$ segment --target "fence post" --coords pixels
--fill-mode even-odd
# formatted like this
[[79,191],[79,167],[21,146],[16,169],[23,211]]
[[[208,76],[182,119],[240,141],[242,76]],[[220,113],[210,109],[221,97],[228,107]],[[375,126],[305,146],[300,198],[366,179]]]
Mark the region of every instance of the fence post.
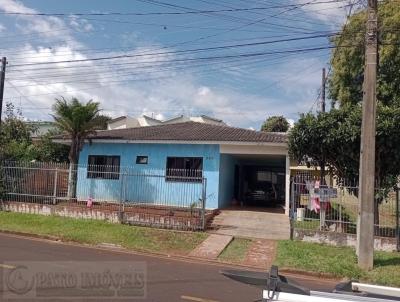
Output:
[[126,186],[125,175],[126,177],[127,173],[121,173],[121,188],[120,197],[119,212],[118,214],[120,223],[123,224],[124,224],[125,220],[124,213],[124,208],[125,202],[124,202],[126,191],[126,189],[125,184]]
[[399,191],[400,189],[398,185],[396,187],[396,229],[397,251],[400,252],[400,220],[400,204],[399,206],[400,200]]
[[57,202],[57,194],[58,172],[58,167],[56,167],[54,176],[54,180],[53,197],[53,204],[54,206]]
[[202,195],[202,202],[201,225],[203,232],[206,228],[206,221],[205,217],[206,205],[206,195],[207,179],[205,178],[203,178]]
[[72,176],[73,170],[73,164],[71,163],[70,162],[69,167],[68,180],[68,184],[67,193],[68,201],[71,202],[72,190],[72,182],[73,174]]
[[291,197],[290,204],[291,209],[289,209],[290,227],[290,240],[293,240],[294,238],[294,228],[295,210],[295,200],[294,193],[295,185],[294,180],[292,177],[290,188],[291,191],[290,194]]

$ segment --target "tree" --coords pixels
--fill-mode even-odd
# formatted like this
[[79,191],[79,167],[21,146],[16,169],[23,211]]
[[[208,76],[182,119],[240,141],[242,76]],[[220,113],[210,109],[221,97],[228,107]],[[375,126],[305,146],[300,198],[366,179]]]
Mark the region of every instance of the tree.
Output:
[[310,113],[301,115],[300,119],[295,124],[289,134],[289,153],[293,159],[300,161],[306,158],[311,158],[313,163],[317,166],[327,166],[329,170],[340,178],[344,178],[348,180],[354,180],[358,175],[358,169],[360,142],[361,110],[334,109],[329,112],[316,115]]
[[[339,102],[340,106],[350,106],[361,103],[362,99],[362,87],[364,76],[365,30],[365,25],[367,18],[366,11],[362,11],[350,17],[342,33],[333,39],[333,46],[340,46],[332,50],[331,63],[332,71],[328,83],[328,89],[330,98],[335,102]],[[394,1],[385,1],[379,4],[378,21],[379,19],[379,61],[377,93],[377,98],[380,103],[387,106],[400,106],[400,78],[397,73],[400,69],[400,31],[397,30],[400,26],[400,6],[398,2]]]
[[261,131],[268,132],[287,132],[289,128],[289,123],[284,116],[270,116],[272,117],[268,117],[261,127]]
[[46,133],[40,136],[36,142],[34,143],[36,150],[37,155],[36,158],[38,161],[49,162],[68,162],[69,146],[67,145],[53,142],[53,136],[63,134],[57,129],[51,129]]
[[17,161],[21,160],[26,161],[35,160],[37,153],[32,143],[31,135],[36,130],[35,126],[25,123],[21,111],[16,109],[12,103],[6,103],[5,113],[5,117],[1,124],[0,133],[0,156],[2,160],[10,160]]
[[[400,123],[399,119],[400,93],[400,78],[397,73],[400,68],[400,33],[397,29],[400,25],[400,7],[396,1],[384,1],[379,4],[378,18],[379,40],[377,91],[377,101],[378,105],[377,116],[376,149],[376,184],[384,193],[391,189],[400,173],[399,167],[398,130]],[[361,104],[363,93],[365,46],[365,23],[367,19],[367,14],[365,10],[350,17],[341,35],[337,36],[333,41],[334,46],[341,46],[334,50],[331,59],[332,72],[328,82],[329,94],[334,103],[338,102],[341,108],[347,107],[351,109]],[[354,158],[354,165],[359,165],[359,152]],[[378,210],[376,202],[375,219],[379,219]],[[383,200],[378,195],[378,201]],[[357,170],[354,174],[358,176]]]
[[104,119],[100,114],[99,103],[91,101],[91,100],[84,104],[74,97],[69,101],[68,101],[63,98],[57,100],[53,107],[54,112],[53,117],[57,128],[64,133],[65,137],[70,140],[70,148],[68,156],[70,164],[70,168],[68,194],[69,198],[75,198],[76,194],[77,170],[76,165],[77,167],[80,152],[83,146],[84,141],[89,135],[93,134],[104,125]]
[[[358,180],[359,172],[360,143],[361,131],[361,106],[356,105],[351,107],[347,106],[339,109],[334,109],[329,112],[316,115],[310,113],[302,115],[289,134],[289,153],[295,159],[300,161],[306,157],[311,158],[319,166],[327,166],[333,174],[348,181]],[[376,170],[375,174],[377,186],[381,191],[377,198],[375,213],[375,224],[379,224],[378,206],[388,192],[395,185],[400,174],[400,109],[380,104],[377,109],[376,154]]]
[[108,122],[113,119],[110,116],[102,114],[99,114],[98,118],[99,120],[99,125],[97,130],[107,130]]

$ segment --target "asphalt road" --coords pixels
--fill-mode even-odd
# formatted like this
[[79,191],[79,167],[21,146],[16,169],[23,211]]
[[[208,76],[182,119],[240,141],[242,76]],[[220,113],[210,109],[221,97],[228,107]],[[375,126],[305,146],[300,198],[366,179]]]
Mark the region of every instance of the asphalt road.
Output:
[[[168,258],[129,253],[107,249],[95,248],[49,241],[45,240],[28,238],[0,233],[0,272],[3,276],[11,276],[10,272],[15,272],[14,268],[19,266],[19,261],[46,261],[42,267],[43,271],[54,270],[61,271],[65,270],[74,271],[84,270],[86,265],[83,261],[93,264],[100,269],[107,266],[109,261],[117,261],[128,267],[132,264],[140,263],[146,265],[146,271],[144,282],[146,286],[145,297],[136,301],[177,301],[218,302],[227,301],[231,302],[260,301],[261,293],[259,289],[230,280],[221,275],[220,270],[233,268],[228,266]],[[334,285],[333,281],[319,280],[305,277],[287,276],[291,277],[302,285],[315,290],[331,291]],[[6,301],[7,295],[11,293],[5,285],[5,278],[1,278],[0,301]],[[93,300],[77,298],[72,301],[99,301],[99,297]],[[113,297],[102,301],[122,301]],[[43,298],[34,300],[33,298],[20,301],[43,301]],[[54,298],[50,301],[63,301]],[[90,269],[90,265],[85,268]]]

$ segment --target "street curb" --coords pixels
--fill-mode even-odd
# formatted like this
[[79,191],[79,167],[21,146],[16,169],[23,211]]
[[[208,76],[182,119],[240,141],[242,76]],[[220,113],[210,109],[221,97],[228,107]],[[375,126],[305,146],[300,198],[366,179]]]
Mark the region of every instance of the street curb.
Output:
[[15,235],[20,236],[28,237],[40,239],[44,239],[54,241],[58,241],[58,242],[62,241],[62,238],[55,236],[47,235],[43,235],[31,233],[28,233],[16,231],[2,230],[0,228],[0,233],[7,234]]
[[[31,239],[43,240],[55,243],[60,243],[80,247],[90,248],[99,250],[117,252],[127,254],[146,256],[189,262],[205,263],[211,265],[222,266],[247,270],[255,270],[265,272],[265,270],[255,266],[216,260],[199,258],[182,255],[161,253],[156,252],[135,250],[112,245],[108,246],[103,243],[100,243],[96,245],[68,240],[66,240],[61,237],[28,233],[16,231],[2,230],[0,228],[0,233]],[[295,275],[299,277],[310,277],[308,278],[329,281],[338,280],[341,279],[329,274],[311,272],[287,268],[283,268],[278,271],[285,274]]]
[[281,268],[279,268],[279,272],[296,275],[300,275],[317,278],[319,279],[332,280],[338,280],[347,279],[344,277],[339,277],[332,274],[319,272],[312,272],[299,269],[295,269],[283,267]]
[[61,237],[28,233],[20,232],[16,231],[2,230],[0,228],[0,233],[18,236],[28,238],[42,240],[59,243],[71,245],[81,247],[91,248],[108,251],[119,252],[129,254],[141,255],[146,256],[157,257],[167,259],[172,259],[185,261],[189,262],[207,263],[215,265],[225,266],[229,266],[234,268],[253,269],[260,271],[265,271],[257,267],[245,265],[222,261],[200,258],[193,257],[182,255],[174,254],[170,254],[148,251],[144,251],[115,246],[108,246],[103,243],[100,243],[96,245],[85,243],[81,243],[76,241],[66,240]]

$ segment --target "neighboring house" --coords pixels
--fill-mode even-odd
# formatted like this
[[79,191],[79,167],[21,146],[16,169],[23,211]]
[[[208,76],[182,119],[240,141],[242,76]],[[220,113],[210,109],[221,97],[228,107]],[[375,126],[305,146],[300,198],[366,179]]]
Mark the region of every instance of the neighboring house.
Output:
[[118,129],[133,128],[151,126],[166,124],[173,124],[187,122],[191,121],[196,122],[209,124],[220,125],[226,125],[222,120],[213,118],[205,115],[197,116],[198,117],[185,116],[183,115],[166,120],[161,120],[157,119],[144,115],[143,116],[136,118],[131,117],[127,116],[122,116],[115,118],[111,120],[107,123],[107,129],[109,130]]
[[107,128],[108,130],[119,129],[131,128],[158,125],[162,124],[163,123],[159,120],[155,119],[145,115],[142,116],[137,118],[135,118],[127,116],[122,116],[115,118],[111,120],[107,123]]
[[[80,154],[79,165],[114,165],[113,171],[123,171],[125,167],[133,167],[134,173],[155,173],[163,176],[156,181],[166,183],[165,191],[156,194],[169,194],[187,190],[190,179],[175,179],[171,172],[175,169],[187,171],[179,174],[185,176],[196,170],[195,175],[199,175],[207,179],[206,192],[206,209],[224,208],[236,204],[249,205],[259,207],[269,206],[276,203],[284,208],[287,215],[289,204],[290,172],[287,141],[287,135],[283,133],[268,133],[232,127],[195,122],[178,123],[136,128],[99,131],[87,140]],[[129,190],[141,189],[141,184],[131,183],[125,185],[118,175],[114,177],[102,177],[105,171],[98,173],[92,168],[88,171],[84,169],[78,174],[78,199],[88,199],[87,192],[88,188],[93,199],[106,197],[110,200],[119,200],[123,185]],[[150,200],[142,196],[142,200]]]
[[170,124],[186,122],[192,121],[195,122],[210,124],[217,125],[226,125],[222,120],[213,118],[205,115],[202,115],[197,117],[193,117],[181,115],[181,116],[176,117],[163,121],[163,124]]

